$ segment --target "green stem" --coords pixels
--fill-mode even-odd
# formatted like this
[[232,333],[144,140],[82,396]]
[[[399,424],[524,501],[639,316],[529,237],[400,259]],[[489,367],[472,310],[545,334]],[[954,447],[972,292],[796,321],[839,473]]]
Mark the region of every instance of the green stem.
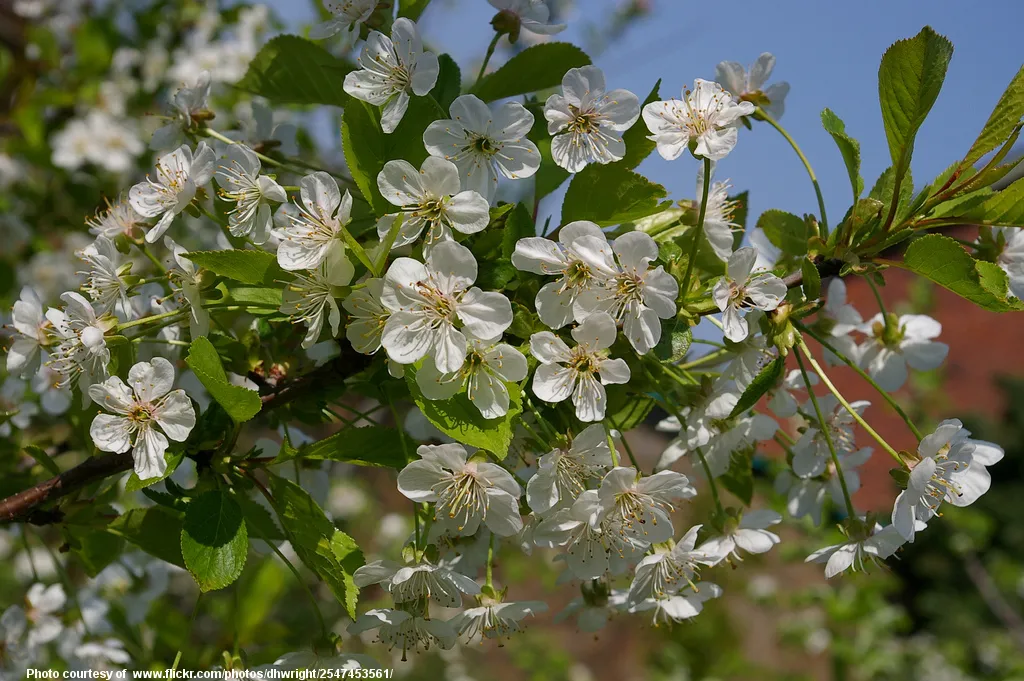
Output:
[[156,321],[166,320],[179,315],[184,315],[186,311],[180,310],[174,310],[162,313],[118,324],[116,330],[120,332],[126,329]]
[[[189,623],[189,628],[186,637],[186,644],[191,636],[195,620],[197,616],[202,596],[201,592],[197,597],[197,598]],[[172,672],[176,671],[181,660],[182,656],[182,649],[179,649],[176,654],[175,658],[170,671]]]
[[184,347],[189,347],[191,343],[183,341],[157,338],[147,338],[139,336],[140,337],[133,337],[130,341],[137,343],[153,343]]
[[710,353],[709,353],[689,362],[681,364],[676,367],[683,370],[698,367],[705,364],[716,363],[733,353],[724,348]]
[[758,113],[762,118],[779,132],[787,141],[801,160],[809,176],[814,188],[821,215],[821,233],[823,237],[827,237],[828,233],[828,225],[823,195],[820,186],[813,169],[808,160],[795,141],[781,125],[770,116],[764,110],[759,108]]
[[871,276],[865,276],[864,278],[868,283],[873,293],[883,317],[885,327],[887,332],[890,331],[891,321],[878,288]]
[[681,288],[684,300],[688,297],[691,278],[701,239],[706,214],[712,170],[710,159],[704,157],[702,197],[700,205],[697,223],[693,231],[693,239]]
[[444,109],[434,96],[428,92],[426,96],[433,105],[439,114],[441,119],[447,119],[451,114],[445,111]]
[[477,76],[476,81],[477,83],[485,76],[486,69],[499,41],[503,34],[497,32],[495,36],[492,40],[487,49],[484,59]]
[[620,439],[633,466],[638,471],[640,471],[640,466],[629,444],[626,439],[625,434],[618,425],[614,418],[609,415],[608,419],[613,427],[620,433]]
[[490,532],[487,558],[485,584],[493,593],[493,570],[494,548],[494,534]]
[[615,468],[619,467],[619,462],[618,451],[611,433],[611,431],[605,423],[604,426],[606,433],[606,440],[609,447],[612,461],[612,467]]
[[152,252],[149,248],[147,243],[143,240],[139,240],[138,242],[133,241],[137,248],[147,257],[160,273],[165,274],[167,273],[167,269],[159,259]]
[[832,437],[830,430],[826,423],[817,398],[815,394],[808,374],[799,353],[794,353],[809,396],[815,411],[820,430],[826,442],[843,494],[848,517],[855,518],[856,514],[845,478]]
[[413,507],[414,527],[414,548],[417,555],[421,545],[420,532],[419,506],[416,501],[412,502]]
[[361,244],[354,238],[348,230],[345,225],[340,225],[341,235],[348,248],[353,251],[359,261],[366,267],[368,271],[376,276],[380,276],[374,264],[371,260]]
[[922,434],[907,414],[888,392],[882,389],[872,377],[854,362],[848,358],[816,332],[798,321],[794,321],[794,326],[800,331],[809,335],[852,369],[878,392],[891,408],[897,412],[918,440],[922,440]]
[[842,406],[846,408],[854,419],[900,466],[904,467],[905,463],[898,453],[872,428],[848,402],[829,379],[827,375],[815,359],[801,336],[797,338],[799,349],[803,352],[811,366],[818,375],[822,382],[837,399]]
[[524,399],[528,407],[538,422],[541,427],[552,439],[552,444],[556,444],[560,438],[560,435],[554,427],[544,419],[530,398],[524,394]]

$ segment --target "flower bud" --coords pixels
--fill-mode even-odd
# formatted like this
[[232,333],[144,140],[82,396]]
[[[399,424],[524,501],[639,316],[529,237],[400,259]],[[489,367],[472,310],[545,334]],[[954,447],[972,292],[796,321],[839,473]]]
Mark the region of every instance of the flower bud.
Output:
[[508,35],[509,42],[514,44],[518,41],[521,28],[521,19],[517,14],[508,10],[501,10],[491,19],[491,24],[497,33]]

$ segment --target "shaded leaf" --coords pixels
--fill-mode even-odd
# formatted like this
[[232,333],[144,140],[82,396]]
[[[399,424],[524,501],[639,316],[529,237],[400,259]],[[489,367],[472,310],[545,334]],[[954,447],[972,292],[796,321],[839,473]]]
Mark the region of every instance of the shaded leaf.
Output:
[[564,75],[569,69],[589,65],[592,61],[581,49],[572,44],[560,42],[549,42],[531,46],[514,56],[495,72],[485,76],[472,87],[470,92],[486,102],[542,90],[560,85]]

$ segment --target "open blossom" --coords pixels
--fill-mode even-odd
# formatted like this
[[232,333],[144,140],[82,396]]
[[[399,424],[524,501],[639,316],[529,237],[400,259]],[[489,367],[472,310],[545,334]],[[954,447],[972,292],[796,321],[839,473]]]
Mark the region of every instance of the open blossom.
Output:
[[[828,436],[839,455],[852,452],[856,449],[853,428],[855,421],[854,416],[831,395],[816,398],[824,418],[824,424],[812,422],[791,449],[794,453],[792,464],[793,471],[797,476],[805,478],[821,475],[830,461],[830,451],[826,434],[823,429],[827,429]],[[867,401],[861,400],[850,404],[857,415],[861,415],[871,403]],[[808,414],[816,415],[809,401],[804,408]]]
[[453,241],[441,243],[429,250],[425,263],[404,257],[394,260],[386,273],[380,301],[391,313],[384,327],[382,343],[390,358],[402,364],[411,364],[425,357],[432,358],[437,370],[442,373],[458,372],[466,359],[468,343],[464,332],[456,327],[456,320],[460,321],[464,329],[479,338],[499,338],[512,322],[511,304],[505,296],[496,292],[486,292],[471,286],[477,278],[477,264],[471,250]]
[[725,157],[736,145],[738,134],[736,123],[743,116],[752,114],[755,109],[753,104],[745,101],[739,103],[717,83],[696,78],[693,91],[684,88],[682,101],[676,99],[649,103],[643,109],[642,116],[651,134],[648,138],[656,142],[660,155],[667,160],[674,160],[692,145],[694,155],[716,161]]
[[768,510],[750,510],[745,512],[739,522],[731,521],[732,526],[722,535],[711,538],[700,546],[698,550],[705,552],[715,564],[733,558],[741,562],[740,550],[754,554],[765,553],[782,540],[767,528],[781,522],[782,518],[778,513]]
[[582,260],[599,274],[604,283],[581,292],[575,304],[578,316],[585,316],[597,311],[608,312],[616,322],[621,324],[625,336],[637,353],[646,354],[659,343],[662,331],[661,320],[676,317],[679,283],[661,266],[652,269],[650,265],[658,256],[658,247],[654,239],[645,233],[634,231],[617,237],[609,250],[603,239],[583,237],[576,243]]
[[[789,418],[797,414],[799,405],[793,393],[805,389],[806,385],[799,369],[792,369],[778,385],[768,391],[769,398],[768,407],[778,418]],[[808,380],[812,387],[817,385],[819,380],[817,374],[808,371]]]
[[59,615],[68,600],[66,594],[60,583],[47,586],[36,582],[28,590],[23,605],[13,605],[6,609],[0,617],[0,630],[4,630],[5,636],[0,642],[0,649],[15,659],[33,659],[37,654],[40,647],[58,639],[64,628]]
[[331,274],[340,279],[354,275],[354,268],[344,254],[345,248],[343,230],[351,220],[352,198],[347,190],[342,194],[335,179],[326,172],[319,171],[303,177],[300,183],[300,202],[297,215],[287,214],[288,224],[276,232],[280,242],[277,253],[278,264],[285,270],[314,270],[327,260],[348,274]]
[[461,444],[421,445],[416,451],[421,458],[408,464],[398,475],[398,490],[412,501],[435,503],[435,522],[443,529],[455,534],[469,536],[475,534],[481,523],[497,536],[513,536],[524,527],[517,507],[522,491],[512,475],[498,465],[483,461],[469,461],[469,452]]
[[215,162],[214,151],[204,142],[200,142],[195,153],[186,145],[160,157],[156,163],[156,180],[148,177],[144,182],[134,185],[129,192],[130,203],[137,213],[146,218],[160,217],[159,221],[146,233],[146,242],[155,243],[169,228],[174,218],[190,204],[196,195],[197,188],[209,182],[213,175]]
[[106,209],[98,212],[94,217],[85,220],[92,234],[104,236],[112,240],[121,235],[132,237],[145,225],[145,218],[138,213],[127,199],[122,197],[113,203],[108,203]]
[[545,103],[544,112],[548,125],[548,131],[553,137],[551,145],[552,156],[557,165],[572,173],[580,172],[589,163],[607,164],[623,159],[626,149],[621,134],[636,122],[640,114],[640,103],[635,94],[623,89],[606,92],[604,72],[594,66],[569,69],[562,78],[562,94],[552,94]]
[[766,272],[751,274],[757,255],[756,250],[748,247],[739,249],[730,256],[726,266],[726,275],[715,286],[712,292],[713,299],[718,307],[723,313],[723,324],[725,337],[734,342],[739,342],[745,339],[749,332],[747,321],[741,316],[740,311],[746,309],[756,309],[766,311],[774,310],[785,297],[787,290],[786,284],[777,276]]
[[407,566],[400,565],[391,561],[377,560],[358,568],[352,575],[357,587],[364,588],[372,584],[381,584],[392,596],[395,603],[403,603],[429,598],[443,607],[455,608],[461,606],[463,594],[474,596],[480,593],[480,587],[474,580],[446,567],[433,565],[425,562]]
[[296,320],[302,321],[307,327],[308,331],[302,343],[302,347],[308,349],[318,341],[326,315],[330,325],[332,337],[336,337],[340,331],[341,315],[336,299],[338,288],[350,284],[352,269],[331,260],[345,257],[341,250],[333,250],[321,265],[305,274],[297,272],[294,280],[287,283],[284,290],[281,312]]
[[766,52],[761,54],[756,62],[747,71],[740,62],[724,61],[719,63],[716,68],[716,80],[730,93],[740,100],[750,101],[759,106],[775,119],[779,119],[784,114],[784,101],[790,89],[789,83],[780,82],[765,88],[764,85],[770,76],[775,64],[775,56]]
[[360,25],[370,17],[378,4],[378,0],[324,0],[324,7],[333,16],[326,21],[315,25],[309,30],[309,37],[314,40],[321,40],[341,32],[351,35],[357,34]]
[[816,551],[806,558],[805,562],[826,563],[825,573],[826,579],[830,579],[848,569],[865,571],[868,563],[878,564],[895,553],[906,541],[892,524],[884,528],[876,524],[871,534],[863,537],[851,537],[847,542],[822,548]]
[[187,250],[167,237],[164,244],[170,249],[177,267],[168,271],[168,275],[176,301],[181,308],[189,310],[189,317],[190,337],[194,339],[200,336],[205,336],[209,333],[210,323],[210,316],[208,311],[203,307],[201,290],[202,286],[199,273],[199,268],[186,257]]
[[128,293],[128,286],[122,277],[131,268],[122,268],[122,257],[111,240],[103,236],[98,236],[95,241],[84,249],[78,252],[78,256],[90,266],[83,290],[89,294],[101,313],[114,310],[122,321],[130,319],[133,313]]
[[702,612],[704,603],[709,600],[721,596],[724,591],[715,583],[700,583],[689,587],[680,592],[663,598],[653,598],[642,601],[630,607],[630,612],[643,612],[654,610],[652,624],[656,625],[667,622],[681,622],[694,617]]
[[150,362],[141,362],[130,368],[127,385],[118,377],[114,376],[89,388],[90,395],[100,406],[114,414],[97,414],[90,428],[90,434],[97,448],[103,451],[120,453],[132,450],[135,472],[141,480],[162,476],[166,471],[165,453],[169,445],[168,438],[177,442],[185,441],[197,421],[191,401],[182,389],[172,390],[175,370],[169,361],[159,357]]
[[[800,478],[787,469],[776,478],[774,487],[776,492],[787,496],[787,512],[794,518],[810,517],[815,525],[821,525],[826,500],[830,499],[835,509],[844,509],[846,495],[839,480],[837,469],[833,462],[829,460],[823,474],[812,478]],[[872,454],[872,448],[862,448],[855,451],[837,454],[840,469],[843,473],[847,492],[852,495],[860,489],[861,483],[859,468],[869,460]]]
[[251,235],[254,244],[263,244],[269,239],[273,223],[270,203],[283,203],[287,201],[287,193],[275,180],[261,173],[261,162],[254,152],[244,145],[236,144],[228,147],[225,161],[221,162],[215,173],[221,186],[220,194],[225,200],[235,203],[235,207],[229,213],[229,229],[231,234],[239,237]]
[[66,292],[60,296],[65,303],[64,310],[49,308],[45,315],[51,325],[58,343],[54,351],[53,368],[61,374],[61,386],[79,385],[86,405],[89,400],[89,386],[106,378],[108,365],[110,361],[110,352],[106,345],[105,333],[116,326],[116,321],[109,317],[100,318],[87,300],[76,292]]
[[589,316],[571,332],[578,345],[571,349],[562,339],[547,331],[532,334],[530,341],[531,354],[539,360],[540,364],[535,373],[532,385],[534,393],[542,400],[553,403],[572,398],[577,418],[585,422],[601,421],[604,417],[607,401],[604,385],[628,383],[631,371],[624,360],[608,358],[607,350],[616,338],[616,323],[607,313],[598,312]]
[[344,80],[344,91],[355,98],[383,108],[381,116],[381,128],[385,134],[393,133],[407,111],[411,94],[422,96],[427,95],[436,83],[439,71],[438,59],[434,53],[423,51],[421,40],[415,23],[404,17],[394,21],[391,38],[377,31],[370,31],[358,60],[360,69],[349,73]]
[[632,607],[648,599],[662,599],[680,592],[689,586],[694,586],[700,568],[710,564],[705,554],[695,549],[697,537],[702,525],[696,525],[689,530],[675,545],[670,551],[659,551],[647,556],[636,566],[634,578],[628,592],[628,601]]
[[1024,230],[1018,227],[996,227],[991,230],[997,249],[996,262],[1008,277],[1009,289],[1012,295],[1019,299],[1024,299]]
[[350,316],[346,328],[346,337],[356,351],[365,354],[373,354],[380,349],[383,330],[390,313],[380,302],[384,284],[382,279],[372,278],[365,281],[363,287],[352,291],[342,304]]
[[455,631],[449,623],[435,618],[427,619],[402,610],[384,609],[374,609],[360,616],[348,627],[348,633],[354,635],[377,629],[377,642],[387,646],[389,651],[398,648],[402,650],[402,660],[406,661],[408,652],[428,651],[433,647],[449,649],[455,645],[457,637]]
[[7,352],[7,370],[10,374],[28,377],[39,368],[43,349],[52,343],[50,332],[51,325],[44,312],[42,303],[36,291],[31,286],[24,286],[21,291],[19,299],[13,305],[12,323],[16,333],[13,342]]
[[499,173],[508,179],[519,179],[533,176],[540,167],[540,154],[535,144],[526,137],[534,123],[534,117],[523,105],[516,102],[507,102],[490,107],[474,95],[462,95],[455,99],[450,106],[451,119],[434,121],[426,129],[423,136],[424,145],[430,154],[452,161],[459,169],[463,189],[475,191],[490,201],[496,193]]
[[[830,281],[827,291],[825,303],[818,323],[831,337],[828,342],[848,359],[854,362],[860,362],[860,350],[850,333],[863,327],[863,318],[853,305],[847,302],[847,287],[841,278],[835,277]],[[842,361],[826,348],[822,353],[827,364],[836,365]]]
[[443,400],[452,397],[464,387],[470,400],[485,419],[499,418],[508,412],[510,401],[506,382],[519,382],[526,378],[528,371],[527,360],[521,352],[510,345],[500,342],[500,337],[482,340],[471,333],[465,333],[467,344],[466,358],[461,368],[454,372],[442,373],[431,362],[425,362],[415,376],[424,397],[430,400]]
[[628,608],[626,601],[627,595],[625,590],[612,590],[606,595],[592,596],[589,600],[581,596],[574,599],[560,612],[554,618],[554,622],[558,623],[575,615],[577,620],[577,626],[580,631],[591,633],[598,632],[606,626],[610,617],[614,615],[626,612]]
[[[602,249],[607,247],[606,237],[598,225],[588,221],[576,221],[565,225],[559,230],[559,242],[542,237],[526,237],[518,240],[511,258],[512,264],[519,270],[550,276],[559,276],[558,280],[545,284],[538,292],[535,302],[537,313],[543,323],[553,329],[561,328],[575,319],[582,321],[586,312],[575,303],[583,293],[604,282],[609,272],[596,272],[584,257],[582,245],[577,249],[576,242],[586,236],[603,242]],[[594,243],[589,240],[582,243],[594,248]]]
[[[703,227],[703,231],[716,256],[723,261],[728,261],[734,250],[735,234],[743,231],[742,226],[735,221],[735,213],[739,207],[739,201],[730,199],[728,193],[731,186],[727,181],[710,183]],[[703,179],[704,169],[703,163],[698,171],[696,209],[699,211],[703,193]]]
[[538,35],[550,35],[560,33],[566,28],[566,24],[549,24],[550,10],[545,0],[488,0],[489,4],[501,13],[515,20],[516,27],[510,34],[510,41],[514,42],[518,39],[519,28]]
[[172,149],[181,145],[186,141],[184,132],[194,125],[194,116],[205,113],[208,108],[208,101],[211,89],[211,75],[209,71],[203,70],[192,85],[182,85],[174,94],[171,99],[171,103],[174,110],[174,118],[164,126],[155,131],[151,139],[150,148],[157,151]]
[[621,525],[622,531],[639,541],[655,544],[668,540],[674,533],[669,513],[674,510],[674,503],[695,497],[696,491],[685,475],[674,471],[662,471],[650,476],[643,476],[633,467],[618,467],[611,470],[602,481],[599,491],[599,498],[602,512]]
[[[486,228],[490,219],[488,201],[473,190],[460,191],[459,170],[453,163],[442,158],[431,156],[425,159],[419,171],[405,160],[389,160],[377,177],[377,183],[383,197],[392,204],[400,207],[404,218],[392,248],[398,248],[415,242],[426,228],[425,246],[432,246],[440,242],[454,239],[453,231],[462,234],[474,234]],[[398,214],[390,214],[381,218],[377,225],[378,235],[383,241],[389,233]]]
[[3,416],[3,420],[0,424],[0,437],[10,437],[13,428],[24,429],[30,425],[32,417],[38,413],[40,407],[36,404],[25,400],[27,386],[25,381],[9,375],[0,386],[0,412]]
[[481,606],[467,609],[452,618],[448,623],[467,644],[486,640],[507,638],[523,629],[520,622],[528,616],[546,612],[548,608],[547,604],[541,601],[505,602],[494,602],[486,598]]
[[906,381],[908,374],[907,365],[921,372],[937,368],[945,359],[949,349],[948,345],[934,340],[940,335],[942,327],[939,322],[925,315],[904,315],[897,317],[891,316],[888,325],[881,312],[865,323],[862,329],[869,337],[859,350],[861,364],[884,391],[898,390]]
[[557,508],[570,505],[587,487],[588,481],[602,478],[613,463],[606,430],[602,424],[593,424],[581,431],[572,441],[568,449],[555,449],[540,457],[537,471],[527,484],[527,503],[536,514],[544,515]]

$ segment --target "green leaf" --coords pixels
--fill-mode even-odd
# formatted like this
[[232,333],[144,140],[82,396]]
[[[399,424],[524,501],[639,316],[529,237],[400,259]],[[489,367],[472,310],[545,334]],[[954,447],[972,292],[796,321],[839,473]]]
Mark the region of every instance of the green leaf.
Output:
[[743,451],[733,452],[730,457],[730,464],[726,473],[719,478],[723,486],[746,506],[750,506],[752,499],[754,487],[752,460],[752,448]]
[[123,549],[124,540],[115,534],[102,530],[80,533],[75,532],[70,543],[88,575],[94,578],[108,565],[119,558]]
[[203,493],[188,504],[181,536],[181,548],[186,567],[203,592],[221,589],[233,583],[240,576],[246,561],[248,549],[248,533],[239,504],[226,493],[216,490]]
[[894,184],[898,187],[904,183],[904,176],[909,169],[916,135],[939,94],[954,47],[948,39],[926,26],[916,37],[895,42],[883,55],[879,71],[879,95],[884,126],[895,173]]
[[223,250],[221,251],[199,251],[186,253],[183,255],[197,266],[217,274],[245,284],[260,284],[271,287],[284,273],[278,265],[274,254],[262,251],[250,250]]
[[40,447],[33,445],[29,445],[24,448],[24,452],[30,456],[49,473],[54,476],[58,476],[61,472],[59,467],[47,453]]
[[774,208],[763,213],[758,219],[757,226],[762,229],[771,243],[782,250],[786,255],[801,256],[806,254],[809,235],[805,221],[797,216]]
[[439,67],[439,74],[435,85],[430,94],[446,112],[451,104],[461,93],[461,72],[459,67],[449,54],[442,54],[438,57]]
[[546,89],[560,85],[564,74],[570,69],[589,65],[592,61],[581,49],[572,44],[560,42],[551,42],[534,45],[524,50],[513,57],[495,72],[484,77],[473,86],[471,93],[487,102]]
[[763,368],[743,392],[729,417],[736,417],[753,408],[763,395],[776,386],[785,371],[785,359],[780,356]]
[[1007,300],[1005,277],[1001,280],[990,267],[975,260],[953,239],[937,234],[930,234],[914,241],[906,249],[903,262],[898,265],[923,276],[986,309],[993,311],[1003,311],[1024,309],[1020,301]]
[[429,4],[431,0],[399,0],[399,9],[398,16],[407,18],[413,21],[417,21]]
[[858,200],[864,188],[864,181],[860,174],[860,146],[858,141],[849,136],[846,132],[844,122],[833,112],[827,108],[820,113],[823,126],[836,142],[844,161],[850,179],[854,197],[854,204]]
[[692,341],[692,333],[688,323],[674,317],[667,320],[662,320],[662,335],[660,340],[653,350],[654,356],[663,362],[674,363],[683,358],[690,348]]
[[173,474],[184,459],[184,451],[165,452],[166,469],[163,475],[142,480],[133,472],[126,483],[125,490],[127,492],[137,491],[157,483]]
[[520,202],[507,217],[502,232],[502,241],[501,252],[502,258],[507,259],[511,258],[517,242],[523,238],[536,236],[536,227],[529,209]]
[[1024,114],[1024,65],[1018,71],[1003,94],[978,137],[961,163],[960,166],[970,166],[983,156],[996,148],[1006,141],[1015,126],[1019,125]]
[[127,540],[145,552],[157,558],[180,567],[185,567],[181,549],[180,536],[182,532],[182,515],[164,506],[154,506],[148,508],[131,510],[117,518],[108,526],[108,530]]
[[403,450],[402,435],[398,429],[377,425],[346,428],[326,438],[302,447],[296,454],[296,458],[337,461],[366,466],[388,467],[400,470],[407,462]]
[[355,618],[358,592],[352,577],[353,572],[365,563],[362,553],[352,538],[336,528],[312,498],[301,487],[279,476],[270,475],[270,487],[281,524],[289,538],[293,548],[304,564],[324,581],[335,596],[345,607],[350,617]]
[[806,298],[810,300],[815,300],[819,298],[821,293],[821,280],[820,275],[816,266],[810,259],[806,258],[801,260],[802,284]]
[[609,399],[607,417],[615,428],[621,432],[625,433],[641,425],[656,405],[655,399],[641,395],[630,395],[624,390],[622,391],[608,391]]
[[283,541],[287,539],[267,509],[246,496],[239,496],[236,500],[239,504],[247,527],[247,531],[251,537],[267,541]]
[[490,420],[483,418],[478,408],[472,404],[464,391],[446,400],[428,400],[423,396],[415,379],[417,369],[407,365],[405,373],[406,382],[413,400],[430,422],[445,434],[465,445],[487,450],[501,460],[506,456],[512,439],[515,424],[522,411],[522,398],[519,386],[513,383],[506,383],[510,399],[509,411],[505,416]]
[[562,207],[562,224],[580,220],[589,220],[601,226],[615,225],[646,217],[659,212],[665,208],[659,201],[667,196],[665,188],[618,164],[602,165],[593,164],[576,174],[569,186]]
[[[638,119],[622,136],[626,148],[625,157],[616,163],[631,170],[635,168],[655,150],[657,144],[648,138],[649,131],[642,119]],[[662,81],[659,79],[641,106],[641,110],[648,104],[660,100],[659,90]]]
[[220,404],[237,424],[250,420],[261,410],[262,403],[257,392],[229,383],[216,350],[210,341],[204,337],[198,337],[191,342],[186,362],[216,402]]
[[347,74],[355,69],[353,65],[334,56],[315,43],[294,35],[282,35],[271,40],[263,46],[249,65],[248,71],[236,87],[248,92],[265,97],[275,104],[314,104],[344,106],[350,101],[342,86]]
[[991,195],[981,203],[961,213],[968,221],[991,226],[1007,226],[1024,227],[1024,177],[1017,180],[1005,188]]

